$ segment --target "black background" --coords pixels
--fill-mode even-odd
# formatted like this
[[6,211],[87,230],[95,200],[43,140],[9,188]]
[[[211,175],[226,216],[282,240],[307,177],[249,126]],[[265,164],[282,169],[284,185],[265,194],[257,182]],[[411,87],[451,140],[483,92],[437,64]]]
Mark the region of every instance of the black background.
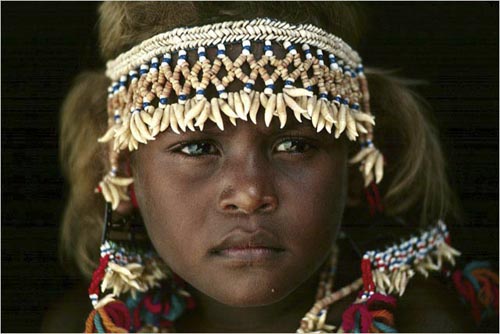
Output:
[[[78,2],[2,2],[2,91],[2,283],[2,332],[38,332],[43,314],[50,304],[61,297],[63,291],[74,283],[74,279],[63,272],[57,258],[58,229],[64,203],[65,186],[58,164],[58,110],[72,80],[80,70],[104,66],[97,58],[96,33],[96,3]],[[460,197],[468,225],[461,228],[457,243],[467,256],[498,261],[498,3],[455,3],[365,3],[370,13],[370,28],[358,50],[363,57],[365,66],[395,69],[404,77],[426,80],[427,84],[417,89],[426,97],[433,107],[450,167],[452,185]]]

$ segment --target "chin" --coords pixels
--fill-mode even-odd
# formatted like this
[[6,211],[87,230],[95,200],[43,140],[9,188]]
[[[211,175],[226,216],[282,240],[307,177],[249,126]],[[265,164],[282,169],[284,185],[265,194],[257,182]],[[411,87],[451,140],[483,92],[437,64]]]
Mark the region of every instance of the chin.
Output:
[[265,306],[273,304],[278,302],[285,298],[288,294],[279,293],[277,288],[273,290],[267,289],[263,291],[239,291],[232,294],[228,294],[228,291],[225,291],[225,295],[220,298],[215,298],[220,302],[226,305],[234,307],[254,307]]

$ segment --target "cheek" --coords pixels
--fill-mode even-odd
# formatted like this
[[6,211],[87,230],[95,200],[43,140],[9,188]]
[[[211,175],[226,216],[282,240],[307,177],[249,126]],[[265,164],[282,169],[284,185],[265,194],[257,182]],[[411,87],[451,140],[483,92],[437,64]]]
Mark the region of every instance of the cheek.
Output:
[[347,181],[346,180],[347,172],[345,159],[327,159],[324,163],[318,164],[317,168],[305,170],[292,179],[288,178],[287,182],[283,182],[284,190],[283,195],[289,215],[293,217],[288,228],[283,231],[290,240],[295,240],[297,254],[303,258],[303,262],[312,266],[316,266],[320,264],[336,238],[341,222],[346,200]]
[[204,191],[205,188],[200,187],[199,180],[181,171],[176,173],[169,165],[160,159],[148,159],[148,153],[145,148],[139,155],[138,167],[135,172],[135,188],[139,207],[151,241],[158,253],[173,270],[183,272],[179,265],[184,263],[186,267],[193,267],[190,262],[199,256],[196,246],[200,244],[203,237],[200,227],[205,219],[211,196]]

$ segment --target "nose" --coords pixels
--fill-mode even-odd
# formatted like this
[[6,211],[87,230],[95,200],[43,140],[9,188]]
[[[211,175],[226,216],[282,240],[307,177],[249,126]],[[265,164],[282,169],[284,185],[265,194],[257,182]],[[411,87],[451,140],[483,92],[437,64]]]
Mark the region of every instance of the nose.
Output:
[[235,168],[229,168],[223,177],[224,183],[223,189],[220,194],[218,204],[220,211],[227,214],[243,214],[247,215],[256,214],[268,214],[274,212],[278,207],[278,201],[273,184],[272,177],[269,171],[269,166],[264,167],[251,162],[247,160],[244,169],[241,164]]
[[227,213],[244,214],[248,215],[253,214],[267,214],[275,211],[278,206],[278,200],[276,196],[272,195],[265,195],[259,187],[254,185],[249,184],[244,187],[238,186],[225,189],[221,195],[221,198],[219,202],[219,207],[222,212]]

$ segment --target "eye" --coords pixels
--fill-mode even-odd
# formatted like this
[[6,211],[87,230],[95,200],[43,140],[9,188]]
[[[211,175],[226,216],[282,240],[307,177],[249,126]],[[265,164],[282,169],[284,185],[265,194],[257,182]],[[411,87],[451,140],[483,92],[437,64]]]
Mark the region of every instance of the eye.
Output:
[[175,151],[177,151],[188,156],[192,156],[197,157],[195,156],[210,155],[217,154],[217,148],[212,143],[206,142],[191,142],[189,143],[181,144],[179,148]]
[[275,150],[276,152],[295,153],[304,153],[306,152],[312,148],[310,144],[308,144],[305,140],[296,138],[290,138],[292,139],[287,139],[278,144]]

